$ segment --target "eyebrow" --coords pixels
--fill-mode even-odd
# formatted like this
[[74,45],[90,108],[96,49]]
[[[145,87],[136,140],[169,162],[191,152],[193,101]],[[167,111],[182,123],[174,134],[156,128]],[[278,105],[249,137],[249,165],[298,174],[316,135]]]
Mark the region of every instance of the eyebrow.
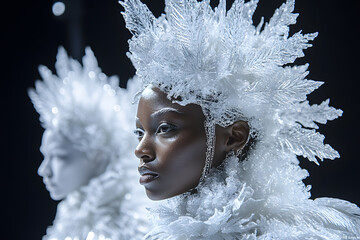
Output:
[[156,118],[162,115],[169,113],[174,113],[182,115],[184,115],[184,113],[178,110],[173,108],[167,107],[168,108],[163,108],[155,112],[150,115],[152,118]]
[[40,147],[40,152],[43,154],[48,151],[49,152],[52,154],[62,155],[66,155],[68,152],[64,147],[59,144],[55,143],[54,143],[47,145],[47,147],[41,146]]

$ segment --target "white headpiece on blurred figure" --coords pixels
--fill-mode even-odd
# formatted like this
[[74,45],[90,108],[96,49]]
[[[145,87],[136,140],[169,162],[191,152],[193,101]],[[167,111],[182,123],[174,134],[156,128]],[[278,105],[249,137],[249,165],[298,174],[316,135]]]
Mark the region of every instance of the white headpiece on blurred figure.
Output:
[[213,10],[210,5],[210,1],[184,0],[166,0],[165,13],[156,19],[148,8],[138,0],[125,0],[121,3],[125,9],[123,13],[127,28],[134,34],[129,43],[130,57],[144,86],[152,84],[166,93],[169,99],[182,105],[193,103],[200,105],[207,119],[205,126],[208,134],[208,146],[206,164],[202,177],[210,170],[215,139],[215,123],[225,127],[240,119],[248,121],[251,127],[251,134],[259,136],[256,140],[272,143],[284,153],[292,153],[318,163],[317,156],[321,161],[325,158],[334,159],[340,155],[328,145],[323,143],[324,136],[316,132],[317,126],[316,122],[323,124],[342,115],[342,111],[328,106],[329,99],[319,105],[310,105],[306,97],[323,83],[306,79],[308,65],[298,66],[290,66],[296,59],[304,56],[303,50],[311,46],[308,42],[316,37],[317,33],[303,35],[300,31],[289,37],[289,25],[296,23],[297,14],[293,13],[295,0],[288,0],[277,10],[265,26],[263,17],[258,26],[254,26],[252,19],[258,0],[235,0],[230,10],[226,11],[226,0],[220,0],[219,5]]
[[64,49],[60,47],[58,52],[56,65],[57,76],[52,74],[50,70],[44,66],[39,66],[39,71],[44,81],[36,81],[35,89],[29,89],[29,95],[37,111],[40,115],[40,120],[44,128],[51,128],[59,131],[72,142],[77,149],[83,152],[92,158],[101,154],[105,154],[108,159],[117,159],[114,155],[119,154],[119,139],[114,138],[119,137],[112,133],[120,127],[128,127],[129,123],[123,120],[125,113],[122,112],[118,95],[120,90],[118,77],[108,77],[102,72],[93,53],[89,47],[85,50],[85,55],[83,58],[83,66],[77,61],[68,57]]

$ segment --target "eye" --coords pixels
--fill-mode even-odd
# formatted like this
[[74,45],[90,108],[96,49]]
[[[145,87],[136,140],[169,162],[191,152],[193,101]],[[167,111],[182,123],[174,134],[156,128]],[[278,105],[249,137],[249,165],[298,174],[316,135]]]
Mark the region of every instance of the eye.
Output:
[[138,128],[134,130],[134,134],[136,135],[138,139],[141,139],[144,135],[144,130],[143,130],[139,128]]
[[54,152],[56,153],[50,155],[50,160],[56,161],[55,160],[65,161],[69,160],[69,155],[64,153],[58,153]]
[[171,124],[167,123],[163,123],[161,124],[160,124],[157,130],[157,133],[160,134],[170,133],[171,132],[177,130],[177,127]]
[[70,161],[71,159],[72,158],[67,155],[63,155],[51,154],[50,155],[44,158],[44,162],[45,160],[49,163],[65,163]]

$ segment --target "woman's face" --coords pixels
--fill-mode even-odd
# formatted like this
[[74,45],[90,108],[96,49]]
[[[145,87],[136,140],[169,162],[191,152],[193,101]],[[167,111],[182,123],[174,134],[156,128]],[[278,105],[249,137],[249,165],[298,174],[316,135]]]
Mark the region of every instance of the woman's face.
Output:
[[[139,138],[139,143],[135,151],[136,156],[140,159],[139,171],[141,176],[140,179],[140,184],[144,185],[148,197],[153,200],[159,200],[172,197],[188,191],[197,186],[202,173],[205,162],[206,148],[206,136],[204,126],[205,118],[199,105],[190,104],[186,106],[182,106],[173,103],[167,99],[165,94],[158,89],[148,87],[143,92],[139,102],[136,123],[136,132]],[[217,145],[216,149],[223,153],[215,153],[214,162],[218,162],[226,156]]]
[[74,148],[72,143],[60,133],[52,130],[45,130],[42,140],[41,151],[44,156],[44,159],[38,170],[38,174],[43,177],[43,181],[47,189],[50,193],[51,198],[55,200],[60,200],[67,196],[71,192],[78,189],[82,186],[87,184],[97,173],[95,161],[89,161],[86,157],[84,153]]

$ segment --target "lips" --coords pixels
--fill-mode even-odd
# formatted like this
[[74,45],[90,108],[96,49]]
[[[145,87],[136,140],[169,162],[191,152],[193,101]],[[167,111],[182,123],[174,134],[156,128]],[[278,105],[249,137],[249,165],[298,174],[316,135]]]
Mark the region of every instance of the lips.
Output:
[[138,170],[141,176],[139,180],[140,184],[143,185],[147,184],[153,181],[159,177],[159,175],[157,173],[150,170],[144,166],[142,166],[138,168]]
[[50,190],[54,188],[55,188],[56,185],[49,180],[47,179],[43,179],[43,182],[48,190]]

